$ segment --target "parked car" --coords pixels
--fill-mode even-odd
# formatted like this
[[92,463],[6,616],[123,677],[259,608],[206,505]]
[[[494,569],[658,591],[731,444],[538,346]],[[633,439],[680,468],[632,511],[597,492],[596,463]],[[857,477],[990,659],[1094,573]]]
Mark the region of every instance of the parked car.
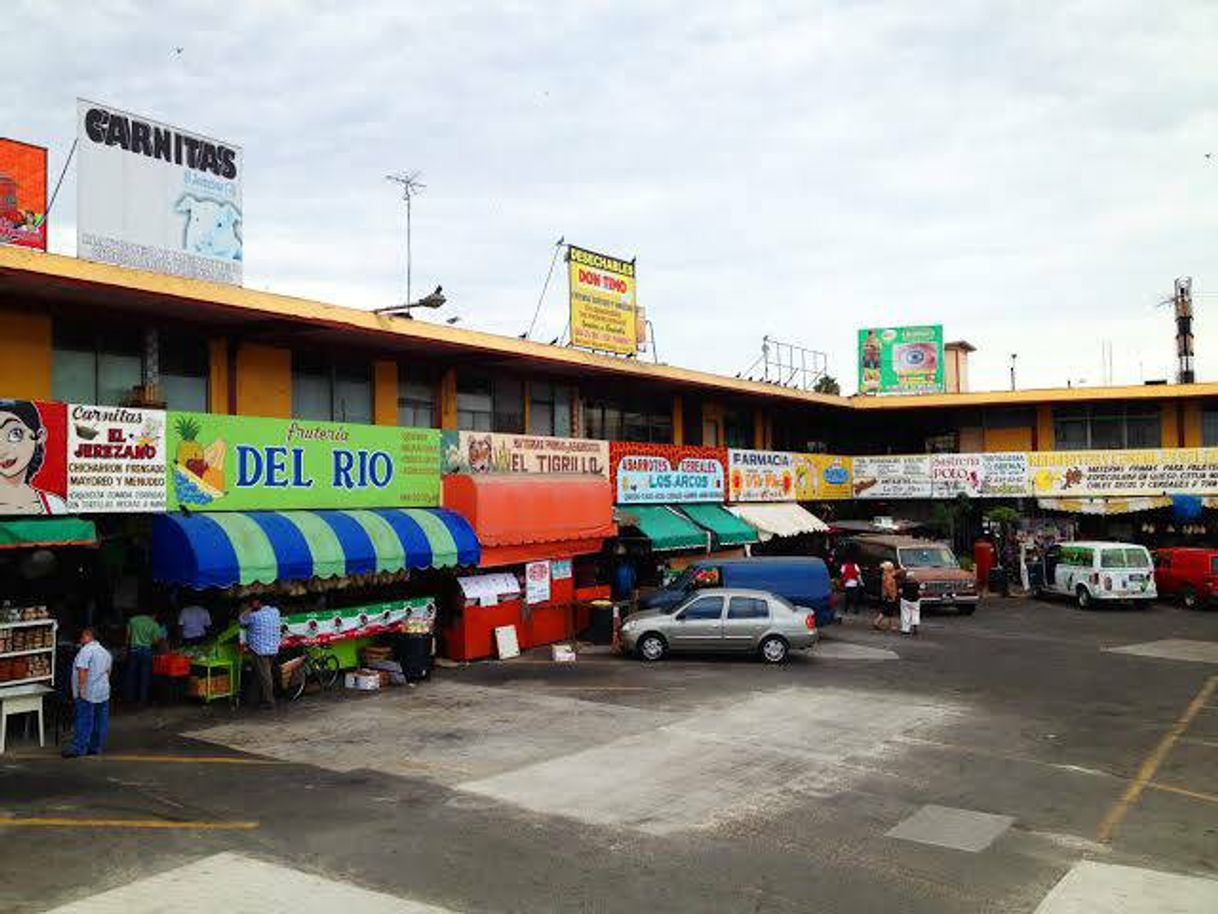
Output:
[[796,606],[814,610],[818,626],[832,625],[831,587],[828,569],[822,559],[805,556],[791,557],[764,557],[698,561],[691,564],[676,578],[665,586],[643,597],[639,602],[640,609],[669,610],[683,602],[695,591],[709,587],[744,588],[764,591],[778,595]]
[[1150,553],[1145,547],[1136,544],[1102,541],[1081,541],[1052,545],[1045,550],[1043,558],[1043,583],[1037,596],[1052,595],[1070,597],[1082,608],[1087,608],[1096,602],[1131,601],[1140,608],[1146,608],[1157,598],[1157,592]]
[[783,663],[791,650],[811,649],[818,637],[815,613],[808,609],[797,607],[783,597],[759,590],[735,588],[711,588],[696,591],[672,608],[643,610],[629,615],[621,625],[622,649],[650,662],[660,660],[670,651],[756,652],[768,663]]
[[849,540],[863,574],[864,592],[874,599],[879,599],[883,561],[891,561],[896,568],[904,568],[909,576],[919,582],[922,608],[953,607],[962,615],[971,615],[976,609],[978,594],[974,575],[962,569],[950,547],[941,542],[896,535],[861,535]]
[[1155,550],[1153,554],[1155,583],[1159,596],[1177,599],[1188,609],[1193,609],[1213,602],[1218,596],[1218,549],[1191,547],[1170,547]]

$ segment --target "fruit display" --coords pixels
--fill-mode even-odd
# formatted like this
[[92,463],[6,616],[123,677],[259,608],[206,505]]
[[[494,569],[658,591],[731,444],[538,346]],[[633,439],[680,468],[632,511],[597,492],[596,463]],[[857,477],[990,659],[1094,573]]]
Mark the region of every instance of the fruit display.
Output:
[[179,436],[173,468],[173,476],[176,495],[180,503],[198,505],[207,504],[223,496],[225,491],[224,468],[226,453],[226,442],[222,439],[217,439],[206,446],[198,440],[201,429],[199,420],[190,416],[182,416],[175,421],[175,429]]

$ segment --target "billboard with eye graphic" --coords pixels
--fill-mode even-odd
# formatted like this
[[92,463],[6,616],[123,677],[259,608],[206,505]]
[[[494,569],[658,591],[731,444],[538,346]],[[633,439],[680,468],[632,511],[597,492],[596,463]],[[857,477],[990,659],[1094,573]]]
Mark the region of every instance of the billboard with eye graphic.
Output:
[[941,324],[916,326],[864,328],[858,331],[858,391],[865,394],[894,393],[919,394],[944,392],[944,353],[943,332]]
[[78,99],[77,138],[77,255],[84,259],[205,280],[238,284],[242,283],[243,245],[242,175],[243,159],[240,147],[98,103]]

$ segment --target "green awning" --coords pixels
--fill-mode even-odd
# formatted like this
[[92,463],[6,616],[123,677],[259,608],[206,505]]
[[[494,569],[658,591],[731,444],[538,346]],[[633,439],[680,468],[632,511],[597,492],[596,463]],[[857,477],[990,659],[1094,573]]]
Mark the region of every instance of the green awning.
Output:
[[63,546],[96,546],[96,530],[93,521],[72,517],[40,518],[0,520],[0,549]]
[[622,523],[636,528],[650,540],[653,551],[664,551],[680,549],[707,548],[708,542],[707,532],[696,525],[688,518],[672,508],[658,505],[629,505],[619,507],[618,512]]
[[714,533],[721,547],[736,546],[758,542],[759,536],[755,528],[717,504],[689,504],[680,506],[680,510],[698,525]]

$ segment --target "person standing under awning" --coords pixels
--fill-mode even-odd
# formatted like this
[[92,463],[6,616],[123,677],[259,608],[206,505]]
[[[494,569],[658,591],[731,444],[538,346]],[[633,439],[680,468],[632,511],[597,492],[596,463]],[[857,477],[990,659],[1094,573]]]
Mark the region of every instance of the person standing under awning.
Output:
[[246,629],[246,643],[252,657],[254,670],[259,688],[259,704],[261,708],[273,710],[275,706],[274,685],[274,663],[279,652],[281,636],[281,616],[278,608],[263,604],[255,598],[239,618],[240,625]]

